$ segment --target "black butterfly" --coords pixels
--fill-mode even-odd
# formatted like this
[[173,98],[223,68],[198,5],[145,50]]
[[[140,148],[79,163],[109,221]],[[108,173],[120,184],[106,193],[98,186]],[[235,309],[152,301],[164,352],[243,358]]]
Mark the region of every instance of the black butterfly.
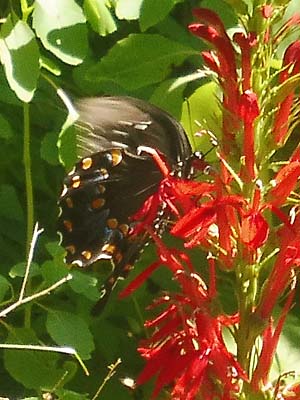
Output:
[[79,119],[76,124],[77,128],[77,144],[80,160],[64,180],[64,188],[59,200],[61,211],[58,224],[62,237],[62,244],[67,251],[66,262],[84,267],[102,259],[110,259],[113,264],[113,272],[103,286],[102,296],[107,298],[117,279],[127,275],[148,240],[148,234],[144,233],[136,236],[129,235],[134,222],[130,219],[142,206],[147,198],[156,192],[163,177],[161,172],[154,160],[149,154],[137,152],[140,145],[152,147],[163,156],[167,164],[178,176],[187,177],[191,171],[192,150],[182,126],[168,113],[144,101],[128,97],[101,97],[84,99],[78,102]]

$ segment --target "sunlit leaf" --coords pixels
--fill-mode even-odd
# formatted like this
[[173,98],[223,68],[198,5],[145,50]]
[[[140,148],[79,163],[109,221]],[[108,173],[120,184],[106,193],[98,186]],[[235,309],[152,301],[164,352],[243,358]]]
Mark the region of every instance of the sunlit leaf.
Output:
[[36,0],[33,15],[33,26],[46,49],[50,51],[60,59],[66,63],[73,65],[77,65],[81,63],[87,52],[87,32],[85,22],[85,18],[81,9],[74,0]]
[[114,17],[113,17],[109,8],[107,5],[108,2],[105,0],[84,0],[83,6],[85,14],[93,29],[97,33],[102,36],[105,36],[117,30],[117,26]]
[[194,49],[169,40],[159,35],[131,34],[126,38],[116,43],[106,56],[102,58],[100,62],[89,70],[88,74],[88,78],[99,84],[101,82],[107,82],[116,83],[128,90],[135,90],[139,88],[153,83],[160,82],[170,73],[172,67],[180,64],[189,56],[197,53]]
[[0,60],[4,66],[6,77],[11,88],[15,92],[19,99],[25,102],[29,102],[32,98],[36,87],[39,74],[39,51],[34,34],[29,26],[23,21],[19,20],[14,16],[10,15],[7,18],[5,23],[1,26],[0,35]]

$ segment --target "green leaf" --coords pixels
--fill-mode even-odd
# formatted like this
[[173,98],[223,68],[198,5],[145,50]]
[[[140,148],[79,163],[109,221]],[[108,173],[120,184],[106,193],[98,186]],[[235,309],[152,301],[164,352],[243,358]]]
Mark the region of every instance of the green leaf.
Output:
[[[45,387],[54,387],[57,382],[61,379],[64,373],[64,370],[59,368],[57,364],[59,357],[58,355],[52,352],[27,350],[16,350],[6,349],[4,352],[4,364],[6,369],[13,378],[27,388],[32,389],[40,390]],[[38,340],[34,332],[30,330],[14,328],[14,330],[9,334],[6,343],[25,344],[38,344]]]
[[59,345],[73,347],[79,354],[82,359],[88,359],[91,357],[91,353],[95,348],[92,335],[86,322],[78,316],[74,314],[62,311],[48,312],[46,324],[47,331],[55,342]]
[[0,185],[0,215],[9,219],[17,221],[23,221],[24,217],[23,211],[16,192],[15,188],[11,185],[5,184]]
[[71,169],[74,164],[77,160],[76,136],[76,130],[73,124],[66,127],[65,123],[59,135],[59,139],[57,145],[59,152],[59,156],[60,162],[64,165],[67,170]]
[[1,86],[0,95],[0,101],[10,105],[19,106],[23,105],[22,104],[22,103],[16,95],[17,94],[13,91],[11,89],[6,78],[4,68],[0,68],[0,88]]
[[8,281],[4,276],[0,275],[0,301],[1,303],[4,299],[10,287],[10,285]]
[[7,139],[9,139],[13,137],[13,131],[11,126],[7,119],[5,119],[3,115],[0,114],[0,138]]
[[165,38],[159,35],[141,34],[131,34],[126,38],[118,42],[98,64],[92,67],[88,72],[88,77],[91,81],[107,83],[109,81],[120,85],[128,90],[135,90],[141,87],[162,81],[169,73],[174,65],[179,65],[189,56],[198,53],[195,50]]
[[50,255],[55,259],[61,259],[63,258],[65,254],[65,250],[61,247],[57,241],[52,241],[54,242],[47,242],[45,245],[46,248]]
[[143,0],[129,0],[131,1],[125,0],[117,0],[116,5],[116,10],[115,8],[116,15],[119,19],[132,20],[138,19],[140,15],[140,11]]
[[183,92],[186,86],[187,85],[180,85],[173,89],[172,88],[176,80],[172,79],[165,81],[155,89],[150,99],[151,103],[152,103],[172,114],[172,115],[178,119],[180,119],[182,111],[183,96]]
[[144,31],[150,27],[156,24],[164,19],[172,9],[179,0],[143,0],[140,13],[140,19],[139,19],[141,30]]
[[[200,150],[204,152],[211,148],[211,144],[208,137],[203,136],[195,138],[195,133],[200,131],[203,129],[207,129],[213,132],[218,137],[221,131],[221,127],[222,115],[217,96],[218,87],[214,82],[210,82],[203,85],[196,90],[187,100],[183,106],[181,122],[183,126],[191,139],[194,150]],[[204,142],[207,147],[203,148],[203,142]]]
[[43,68],[50,72],[52,74],[56,76],[61,76],[61,70],[58,65],[48,58],[41,54],[40,61],[41,68]]
[[59,396],[59,400],[89,400],[90,398],[90,396],[88,394],[78,393],[75,392],[70,390],[62,389],[58,389],[55,393]]
[[97,322],[97,328],[101,333],[101,337],[102,338],[98,337],[94,339],[99,342],[97,344],[97,349],[99,349],[101,353],[106,360],[110,360],[115,358],[119,356],[120,347],[120,335],[122,331],[121,329],[117,327],[111,322],[106,319],[102,319]]
[[30,102],[34,94],[36,87],[39,74],[39,51],[34,34],[28,25],[23,21],[19,20],[14,16],[10,15],[1,27],[0,36],[0,59],[5,68],[6,77],[11,88],[22,101],[26,102]]
[[[26,264],[25,262],[20,262],[12,267],[9,273],[9,275],[11,278],[20,277],[24,277],[25,274]],[[33,262],[30,266],[29,276],[31,277],[36,276],[40,274],[40,268],[38,264]]]
[[47,260],[42,264],[41,268],[41,272],[45,280],[46,284],[50,286],[66,276],[69,272],[67,268],[64,264],[60,264],[54,261]]
[[96,278],[89,275],[88,274],[74,269],[72,272],[73,280],[69,281],[69,285],[72,289],[73,291],[77,293],[82,294],[87,298],[93,301],[94,301],[98,300],[100,295],[98,287],[97,288],[98,281]]
[[106,0],[84,0],[83,8],[86,16],[94,31],[98,33],[99,35],[104,36],[113,32],[117,31],[117,26],[113,17],[110,11]]
[[47,132],[44,137],[41,143],[41,148],[40,150],[41,158],[48,162],[51,165],[59,165],[58,151],[57,144],[57,132]]
[[85,23],[85,18],[82,10],[74,0],[51,0],[51,2],[44,0],[36,0],[33,15],[33,26],[36,31],[37,35],[41,40],[45,48],[54,54],[65,63],[72,65],[77,65],[81,63],[87,52],[87,31]]

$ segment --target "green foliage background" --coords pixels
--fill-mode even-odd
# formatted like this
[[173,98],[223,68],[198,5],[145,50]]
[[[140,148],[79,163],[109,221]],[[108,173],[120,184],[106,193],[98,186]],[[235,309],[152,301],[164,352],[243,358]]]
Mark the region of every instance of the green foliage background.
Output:
[[[0,236],[1,261],[0,290],[1,309],[17,300],[21,286],[33,227],[36,220],[44,230],[37,244],[26,291],[27,296],[47,288],[68,274],[69,270],[63,261],[64,253],[56,233],[57,203],[65,170],[71,167],[76,159],[72,118],[61,89],[73,100],[79,97],[108,94],[131,95],[148,100],[165,109],[182,121],[188,131],[199,129],[189,123],[196,119],[217,132],[219,113],[215,96],[215,86],[196,72],[201,66],[200,52],[203,44],[187,32],[187,25],[193,20],[192,11],[194,6],[210,7],[221,15],[227,27],[235,26],[236,20],[234,13],[228,4],[222,1],[166,0],[1,0],[0,5],[0,150]],[[150,314],[144,310],[159,289],[171,287],[168,273],[163,270],[129,299],[118,300],[116,290],[102,315],[95,317],[90,316],[90,310],[99,297],[98,287],[108,274],[111,266],[102,263],[86,271],[72,270],[73,279],[50,294],[17,308],[0,321],[0,337],[4,347],[6,343],[73,347],[91,373],[87,377],[76,359],[66,354],[26,350],[0,349],[0,396],[12,399],[39,398],[48,391],[63,399],[92,399],[108,372],[107,366],[121,358],[122,362],[97,398],[111,400],[146,399],[150,397],[151,385],[132,391],[121,384],[120,378],[137,376],[143,365],[136,351],[139,340],[147,335],[142,323]],[[150,246],[136,265],[136,272],[155,259],[154,249]],[[204,151],[209,144],[195,143]],[[189,98],[190,111],[187,113],[185,98]]]

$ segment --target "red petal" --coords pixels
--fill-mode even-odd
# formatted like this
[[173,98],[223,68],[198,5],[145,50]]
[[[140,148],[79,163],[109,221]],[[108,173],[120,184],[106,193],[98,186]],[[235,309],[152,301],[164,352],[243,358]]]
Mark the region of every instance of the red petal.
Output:
[[286,199],[294,188],[300,175],[300,161],[294,161],[283,167],[277,174],[274,180],[276,185],[269,193],[270,203],[274,206],[278,207],[284,203]]
[[261,214],[256,213],[247,216],[242,220],[241,229],[241,239],[243,243],[249,246],[254,249],[256,249],[263,245],[266,241],[268,237],[269,231],[269,227],[266,221]]
[[241,96],[240,101],[240,107],[239,112],[240,116],[244,119],[245,124],[252,124],[255,119],[259,114],[260,113],[256,94],[250,90],[246,90]]
[[216,212],[214,207],[206,206],[201,207],[192,209],[189,213],[182,217],[174,226],[171,230],[171,233],[178,236],[187,237],[195,233],[200,230],[209,226],[213,223],[215,218]]
[[149,277],[154,271],[156,269],[161,265],[160,261],[157,261],[153,263],[148,267],[141,273],[123,290],[119,293],[119,298],[123,298],[129,295],[144,283],[145,280],[149,278]]
[[267,19],[271,17],[273,13],[273,9],[274,9],[272,5],[263,5],[261,9],[263,17],[266,19]]

